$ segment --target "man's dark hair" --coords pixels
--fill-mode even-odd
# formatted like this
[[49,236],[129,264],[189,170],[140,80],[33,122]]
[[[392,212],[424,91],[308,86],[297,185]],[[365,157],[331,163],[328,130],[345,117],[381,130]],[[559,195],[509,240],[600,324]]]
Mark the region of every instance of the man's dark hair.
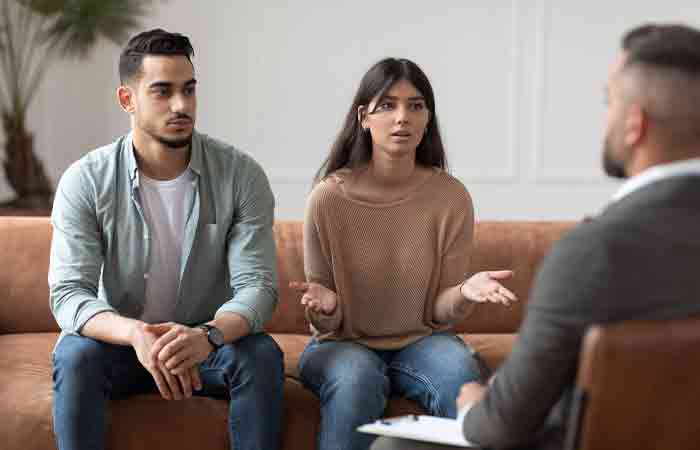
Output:
[[161,29],[153,29],[138,34],[131,38],[121,53],[119,61],[119,73],[120,81],[123,85],[140,73],[142,66],[142,61],[145,56],[150,55],[164,55],[168,56],[179,55],[185,56],[191,63],[191,57],[195,54],[188,37],[178,33],[171,33]]
[[634,98],[657,125],[658,137],[668,151],[697,147],[700,142],[700,30],[684,25],[676,24],[646,24],[630,30],[623,36],[621,44],[625,55],[623,72],[628,80],[626,84],[627,98]]
[[622,48],[627,52],[626,67],[639,64],[644,65],[656,66],[660,68],[674,69],[688,74],[692,76],[700,76],[700,30],[680,24],[647,24],[635,28],[627,32],[622,39]]

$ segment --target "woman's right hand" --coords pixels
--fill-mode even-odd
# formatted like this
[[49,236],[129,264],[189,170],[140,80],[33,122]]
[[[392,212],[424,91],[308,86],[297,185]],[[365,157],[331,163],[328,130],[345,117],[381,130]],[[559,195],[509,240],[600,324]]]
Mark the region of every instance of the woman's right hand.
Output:
[[301,300],[301,304],[307,307],[316,313],[321,313],[327,315],[333,314],[337,306],[337,297],[336,293],[322,285],[314,282],[303,282],[293,281],[289,283],[289,287],[303,294]]

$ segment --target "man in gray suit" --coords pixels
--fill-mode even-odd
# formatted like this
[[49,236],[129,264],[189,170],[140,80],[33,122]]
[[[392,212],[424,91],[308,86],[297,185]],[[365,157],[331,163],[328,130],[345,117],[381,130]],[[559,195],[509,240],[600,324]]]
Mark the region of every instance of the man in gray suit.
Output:
[[[468,440],[488,448],[561,448],[569,406],[569,394],[575,378],[582,337],[591,324],[636,319],[671,319],[700,313],[700,94],[700,31],[682,25],[647,25],[630,30],[622,39],[622,51],[612,67],[607,86],[607,129],[604,154],[604,168],[612,177],[629,178],[615,195],[612,202],[597,219],[582,224],[560,241],[546,258],[537,276],[518,342],[489,385],[470,383],[463,386],[457,403],[461,410],[466,410],[462,429]],[[383,438],[376,441],[373,450],[402,449],[445,449],[438,445]]]

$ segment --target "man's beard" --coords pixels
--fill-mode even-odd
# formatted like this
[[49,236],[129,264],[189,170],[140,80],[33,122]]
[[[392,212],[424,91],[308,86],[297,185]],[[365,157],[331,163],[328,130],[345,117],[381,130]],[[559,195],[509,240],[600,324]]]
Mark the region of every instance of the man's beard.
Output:
[[152,134],[152,137],[162,144],[169,148],[174,149],[179,149],[184,147],[188,147],[191,143],[192,139],[192,133],[188,136],[183,138],[177,139],[169,139],[162,136]]
[[172,149],[178,149],[182,148],[187,147],[191,144],[193,134],[191,132],[188,136],[181,138],[168,138],[158,134],[156,132],[146,129],[145,130],[150,136],[154,139],[165,146]]
[[605,140],[604,144],[603,159],[603,166],[605,173],[611,177],[623,179],[628,177],[625,171],[624,163],[616,160],[612,157],[613,152],[613,148],[610,135],[608,135]]
[[[152,138],[166,147],[172,149],[180,149],[191,145],[193,133],[191,133],[185,137],[173,138],[169,138],[159,134],[155,126],[147,123],[140,123],[140,128]],[[193,123],[195,122],[188,116],[184,114],[179,114],[174,119],[183,118],[189,119]]]

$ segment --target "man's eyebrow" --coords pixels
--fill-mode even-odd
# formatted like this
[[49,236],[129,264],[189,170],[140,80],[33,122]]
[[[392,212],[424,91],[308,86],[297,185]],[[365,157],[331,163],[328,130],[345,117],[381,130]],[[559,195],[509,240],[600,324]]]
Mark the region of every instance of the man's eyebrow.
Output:
[[[149,85],[149,88],[166,87],[170,87],[174,85],[174,83],[166,81],[155,81]],[[197,83],[196,79],[193,78],[184,83],[185,86],[191,86],[196,84]]]
[[173,83],[171,82],[159,81],[155,81],[149,85],[149,88],[164,87],[169,87],[173,85]]

